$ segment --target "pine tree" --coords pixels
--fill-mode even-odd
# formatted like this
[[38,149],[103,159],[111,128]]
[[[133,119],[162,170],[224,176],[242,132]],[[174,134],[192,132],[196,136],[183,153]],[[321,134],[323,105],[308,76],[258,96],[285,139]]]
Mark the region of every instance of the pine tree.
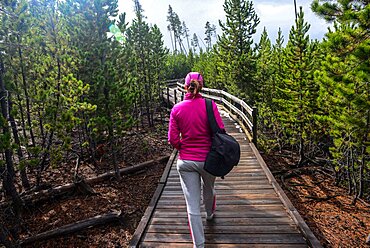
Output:
[[[164,59],[167,55],[168,51],[163,46],[162,34],[157,26],[149,27],[149,24],[144,20],[143,11],[141,8],[136,8],[136,17],[127,32],[128,42],[132,50],[131,63],[131,69],[135,77],[137,89],[144,101],[144,106],[147,119],[147,123],[149,127],[154,127],[154,114],[158,101],[158,80],[163,77],[164,63]],[[140,95],[138,100],[140,102]],[[142,124],[144,126],[143,121]]]
[[171,31],[173,32],[174,50],[173,52],[176,53],[178,52],[177,47],[178,44],[181,53],[183,50],[182,38],[181,37],[184,31],[183,32],[183,27],[179,17],[173,10],[170,4],[169,6],[167,20],[169,22],[168,29],[171,33]]
[[256,70],[256,58],[252,47],[253,41],[252,37],[256,32],[256,28],[260,21],[253,7],[253,3],[251,1],[239,0],[225,0],[224,5],[224,10],[226,14],[226,22],[224,23],[220,22],[222,34],[217,43],[219,60],[217,64],[220,75],[215,79],[219,82],[224,82],[224,87],[229,93],[239,95],[246,98],[247,103],[251,103],[255,101],[256,83],[255,85],[254,77]]
[[207,21],[205,27],[205,32],[206,38],[204,39],[206,42],[207,47],[207,51],[210,51],[212,47],[212,37],[216,35],[216,27],[215,25],[211,25],[210,22]]
[[[276,142],[274,144],[278,146],[280,153],[288,140],[284,138],[283,132],[284,134],[284,129],[280,123],[277,119],[277,111],[279,106],[275,101],[282,97],[277,90],[277,85],[284,80],[285,73],[284,72],[285,48],[283,46],[284,40],[281,29],[279,27],[278,35],[272,49],[272,57],[271,61],[272,61],[271,65],[272,69],[270,90],[268,98],[272,100],[269,103],[269,110],[271,111],[270,122],[273,134],[273,138]],[[273,145],[269,146],[273,148]]]
[[307,162],[307,147],[312,138],[314,127],[313,116],[317,107],[317,94],[318,88],[313,79],[313,71],[315,68],[315,57],[316,43],[311,42],[307,33],[310,27],[310,25],[304,21],[304,15],[301,8],[295,23],[290,32],[288,43],[286,49],[286,57],[284,61],[285,73],[285,77],[283,81],[279,82],[278,89],[280,96],[276,101],[279,107],[277,114],[285,130],[286,139],[289,139],[293,147],[298,146],[299,154],[298,166],[303,165],[304,162]]
[[272,92],[271,85],[272,68],[271,63],[271,51],[272,53],[271,43],[268,37],[266,28],[264,28],[261,36],[259,44],[257,46],[257,56],[256,71],[257,69],[256,78],[257,92],[256,94],[260,102],[272,103],[270,92]]
[[189,37],[190,36],[188,32],[189,32],[189,29],[187,27],[185,22],[183,20],[182,25],[182,29],[185,40],[186,38],[187,43],[187,47],[189,52],[190,52]]
[[270,40],[269,40],[266,28],[264,28],[258,45],[257,46],[257,54],[256,75],[255,77],[258,91],[256,95],[258,97],[258,101],[256,105],[259,111],[258,122],[259,135],[258,133],[259,141],[259,147],[265,150],[269,150],[274,148],[274,144],[276,140],[273,134],[270,133],[273,131],[273,126],[276,122],[273,122],[273,115],[272,111],[273,101],[272,97],[273,91],[273,65],[272,48]]
[[370,21],[369,17],[370,5],[367,1],[340,1],[324,2],[315,0],[312,5],[312,9],[320,16],[329,21],[334,21],[334,26],[327,35],[324,48],[327,55],[322,65],[322,69],[316,73],[316,77],[321,84],[320,103],[325,111],[320,119],[329,127],[329,131],[334,143],[331,149],[331,153],[337,175],[337,182],[340,183],[339,179],[345,175],[349,193],[361,198],[364,193],[364,179],[370,175],[366,174],[369,167],[370,137],[370,89],[369,85],[370,77]]
[[[29,18],[27,1],[11,1],[2,6],[4,13],[2,25],[3,35],[3,52],[7,55],[7,59],[4,62],[4,66],[7,70],[5,78],[6,87],[10,90],[9,95],[9,102],[12,113],[9,115],[12,133],[16,149],[16,153],[18,157],[19,163],[15,168],[20,170],[23,189],[29,189],[30,186],[27,175],[27,160],[25,155],[21,148],[23,145],[28,150],[28,133],[31,137],[30,147],[35,145],[35,137],[32,125],[30,112],[31,106],[30,99],[28,95],[28,86],[27,63],[25,59],[25,45],[24,40],[30,26],[25,22]],[[23,132],[18,132],[18,126],[21,122]],[[15,119],[20,119],[20,122],[15,122]],[[11,80],[7,80],[10,76]]]
[[198,47],[200,47],[199,45],[199,41],[197,36],[194,32],[193,37],[191,40],[191,46],[193,47],[194,51],[195,52],[196,52]]

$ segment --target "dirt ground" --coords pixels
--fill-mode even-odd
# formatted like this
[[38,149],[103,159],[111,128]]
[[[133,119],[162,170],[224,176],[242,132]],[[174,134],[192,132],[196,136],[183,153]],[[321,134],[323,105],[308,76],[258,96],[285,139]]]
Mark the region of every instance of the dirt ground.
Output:
[[[22,216],[20,239],[24,238],[71,223],[98,215],[114,211],[123,211],[122,221],[97,227],[62,237],[31,244],[25,247],[43,247],[47,248],[56,247],[127,247],[132,236],[156,188],[166,163],[153,164],[149,169],[125,176],[119,182],[114,179],[91,186],[98,193],[93,195],[79,194],[74,193],[29,207]],[[294,169],[291,162],[287,159],[276,155],[263,155],[266,162],[286,193],[311,229],[325,247],[366,247],[365,240],[370,231],[370,210],[369,205],[363,202],[358,202],[355,206],[351,204],[352,198],[348,196],[345,189],[335,186],[332,178],[318,170],[313,169],[308,173],[298,173],[282,181],[283,172]],[[167,145],[165,129],[152,136],[150,131],[131,136],[125,144],[129,144],[129,149],[123,152],[119,162],[122,168],[162,156],[171,154],[172,149]],[[70,163],[66,163],[51,171],[46,177],[45,181],[51,181],[54,186],[71,182],[75,160]],[[81,164],[81,174],[86,175],[99,174],[108,170],[107,165],[110,158],[103,156],[99,162],[100,168],[94,168],[87,164]]]
[[[131,238],[147,207],[166,166],[166,162],[154,164],[147,169],[122,177],[120,182],[113,178],[101,183],[90,185],[97,194],[82,194],[78,192],[72,192],[63,196],[39,203],[35,206],[28,206],[22,215],[22,220],[19,226],[21,230],[20,239],[28,237],[85,219],[115,211],[121,211],[122,215],[121,221],[102,226],[98,226],[84,231],[58,238],[33,243],[23,247],[43,247],[47,248],[56,247],[127,247]],[[167,144],[167,134],[165,128],[157,127],[155,132],[151,130],[143,130],[129,135],[119,143],[125,146],[120,148],[118,160],[120,168],[123,168],[161,157],[170,155],[172,151],[171,147]],[[70,163],[62,163],[56,168],[50,169],[43,177],[45,184],[49,187],[71,183],[73,179],[75,160],[71,160]],[[112,170],[111,159],[103,146],[101,155],[96,166],[86,163],[81,163],[80,174],[87,178]]]
[[263,155],[265,161],[276,178],[295,207],[318,239],[324,247],[331,247],[335,248],[344,247],[352,248],[356,247],[369,247],[366,243],[366,239],[370,232],[370,205],[363,201],[359,201],[354,205],[352,204],[353,198],[347,194],[346,190],[340,187],[335,186],[334,180],[331,176],[315,167],[299,171],[291,177],[285,179],[283,175],[287,175],[285,171],[292,171],[297,170],[289,159],[276,155]]

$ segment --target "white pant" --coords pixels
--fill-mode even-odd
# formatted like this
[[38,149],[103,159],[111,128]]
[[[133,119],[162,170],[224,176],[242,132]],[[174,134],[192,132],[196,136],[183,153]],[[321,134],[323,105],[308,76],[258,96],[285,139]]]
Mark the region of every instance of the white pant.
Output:
[[207,216],[209,216],[215,211],[215,192],[214,187],[215,177],[204,170],[204,162],[177,159],[177,168],[180,178],[182,188],[186,201],[189,224],[190,229],[194,246],[195,247],[204,247],[205,239],[200,206],[201,208],[201,182],[202,180],[203,192],[203,203],[204,203]]

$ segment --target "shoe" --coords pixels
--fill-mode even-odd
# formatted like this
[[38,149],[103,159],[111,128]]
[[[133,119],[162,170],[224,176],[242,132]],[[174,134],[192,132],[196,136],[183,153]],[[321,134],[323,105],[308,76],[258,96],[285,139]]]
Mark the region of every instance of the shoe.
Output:
[[215,214],[213,212],[209,217],[207,214],[206,219],[208,221],[212,221],[214,217]]

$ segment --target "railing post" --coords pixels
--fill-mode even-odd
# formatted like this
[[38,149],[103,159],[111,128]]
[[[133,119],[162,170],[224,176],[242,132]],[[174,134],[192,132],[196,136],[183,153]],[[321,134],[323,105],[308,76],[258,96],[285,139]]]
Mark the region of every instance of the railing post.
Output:
[[169,94],[169,87],[168,84],[166,90],[167,88],[167,106],[169,109],[170,105]]
[[178,103],[177,102],[177,93],[175,88],[174,90],[174,104]]
[[253,108],[252,115],[252,122],[253,126],[252,129],[253,135],[253,139],[252,141],[255,145],[257,149],[257,143],[258,145],[257,139],[258,141],[257,136],[257,123],[258,111],[257,107],[253,107],[252,110]]
[[185,100],[184,99],[184,92],[182,92],[181,97],[181,101]]

